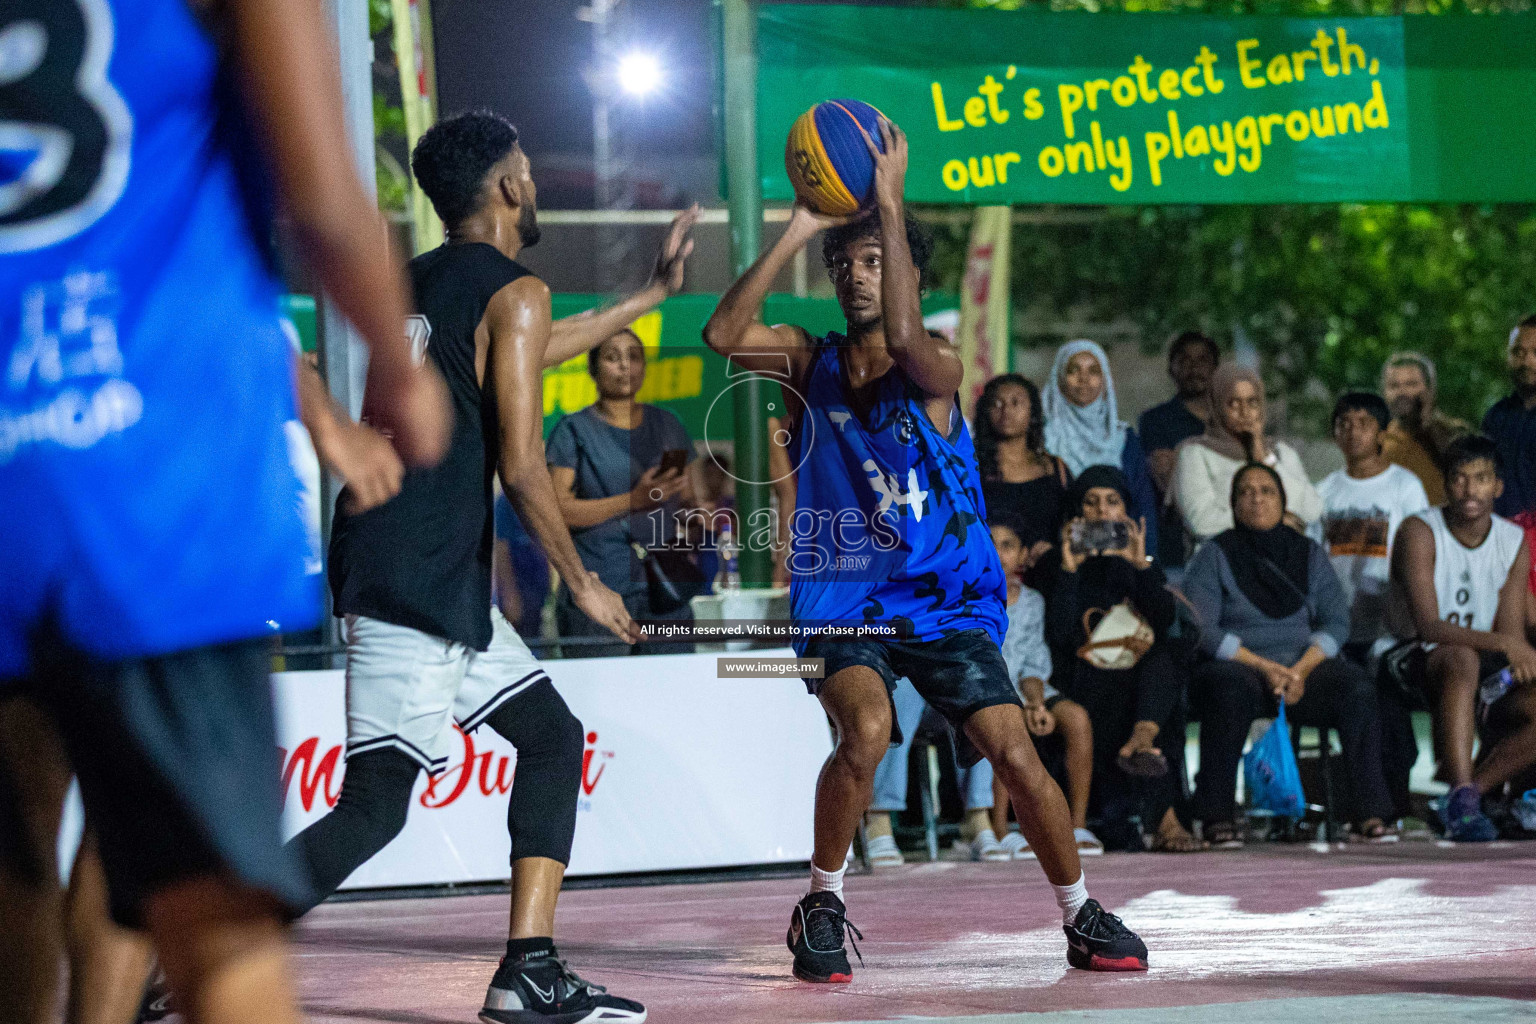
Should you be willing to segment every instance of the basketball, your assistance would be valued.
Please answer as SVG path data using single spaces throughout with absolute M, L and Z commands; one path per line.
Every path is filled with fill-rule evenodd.
M 853 99 L 837 99 L 817 104 L 798 117 L 789 133 L 786 148 L 786 169 L 797 197 L 809 207 L 821 213 L 836 216 L 850 215 L 867 206 L 872 196 L 874 164 L 860 128 L 866 131 L 883 153 L 884 146 L 879 129 L 880 112 L 871 105 Z

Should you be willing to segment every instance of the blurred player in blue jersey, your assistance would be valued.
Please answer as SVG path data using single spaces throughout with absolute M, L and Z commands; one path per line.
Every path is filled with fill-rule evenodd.
M 824 659 L 824 678 L 806 680 L 836 726 L 838 744 L 823 768 L 817 790 L 811 890 L 793 909 L 788 939 L 796 976 L 811 982 L 847 982 L 853 974 L 844 948 L 848 925 L 841 896 L 846 854 L 872 797 L 874 772 L 894 734 L 890 692 L 904 675 L 956 731 L 964 763 L 991 760 L 1062 907 L 1070 964 L 1089 970 L 1145 970 L 1147 952 L 1140 939 L 1086 894 L 1067 803 L 1036 754 L 999 648 L 1005 623 L 1005 579 L 990 539 L 971 439 L 957 403 L 963 368 L 955 348 L 923 327 L 919 293 L 931 243 L 903 209 L 907 139 L 892 122 L 881 120 L 883 151 L 866 137 L 875 165 L 875 208 L 856 221 L 836 220 L 797 206 L 786 233 L 725 295 L 704 331 L 708 345 L 743 368 L 781 375 L 792 425 L 790 462 L 799 471 L 796 509 L 791 522 L 791 615 L 802 630 L 865 624 L 892 632 L 850 640 L 830 636 L 797 641 L 799 656 Z M 818 340 L 794 325 L 764 326 L 755 320 L 772 282 L 797 251 L 825 227 L 824 255 L 848 328 Z
M 292 356 L 279 324 L 267 194 L 274 193 L 321 282 L 370 344 L 369 418 L 389 433 L 404 463 L 433 464 L 445 449 L 450 416 L 440 379 L 412 362 L 400 327 L 406 310 L 380 218 L 358 181 L 344 131 L 335 55 L 317 5 L 307 0 L 235 0 L 195 11 L 183 0 L 14 0 L 0 15 L 0 579 L 0 697 L 27 697 L 48 713 L 80 782 L 117 922 L 147 929 L 190 1021 L 297 1021 L 280 926 L 285 909 L 306 902 L 309 880 L 278 843 L 279 791 L 266 646 L 272 623 L 302 630 L 320 615 L 318 580 L 304 571 L 307 540 L 283 424 L 296 417 Z M 50 849 L 21 823 L 25 766 L 9 755 L 0 762 L 0 933 L 0 1018 L 28 1022 L 57 968 L 8 913 L 43 898 Z M 354 434 L 361 477 L 380 501 L 399 481 L 371 434 Z M 300 377 L 306 407 L 326 402 L 316 377 Z

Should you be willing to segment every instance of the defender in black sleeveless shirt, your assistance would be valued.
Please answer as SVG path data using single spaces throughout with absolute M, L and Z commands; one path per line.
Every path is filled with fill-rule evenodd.
M 549 289 L 512 258 L 538 238 L 534 186 L 514 128 L 496 114 L 473 113 L 443 121 L 423 135 L 413 155 L 413 170 L 449 232 L 446 244 L 411 261 L 417 313 L 406 324 L 417 359 L 430 359 L 448 384 L 455 416 L 450 451 L 436 468 L 408 473 L 397 498 L 354 516 L 339 499 L 330 557 L 330 580 L 337 614 L 346 617 L 348 742 L 346 775 L 335 810 L 292 840 L 309 864 L 320 899 L 401 831 L 418 771 L 445 768 L 455 721 L 466 733 L 485 723 L 517 747 L 517 770 L 509 804 L 513 901 L 507 953 L 489 987 L 481 1019 L 492 1024 L 645 1020 L 645 1009 L 578 978 L 559 957 L 552 940 L 554 908 L 573 840 L 584 731 L 521 640 L 491 603 L 492 477 L 498 470 L 510 500 L 588 615 L 631 643 L 638 635 L 619 597 L 583 568 L 557 506 L 542 443 L 542 370 L 595 346 L 681 287 L 694 211 L 679 216 L 663 246 L 653 284 L 611 308 L 551 324 Z

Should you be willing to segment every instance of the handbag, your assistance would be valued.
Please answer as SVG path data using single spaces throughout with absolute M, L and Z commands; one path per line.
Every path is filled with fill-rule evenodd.
M 1078 649 L 1077 655 L 1097 668 L 1111 670 L 1127 670 L 1134 667 L 1154 644 L 1156 639 L 1154 630 L 1127 600 L 1107 610 L 1092 608 L 1084 612 L 1082 620 L 1083 629 L 1089 640 Z M 1096 624 L 1090 624 L 1095 613 L 1101 616 Z
M 632 541 L 632 549 L 644 568 L 646 574 L 648 606 L 651 614 L 666 615 L 688 605 L 692 598 L 703 592 L 705 581 L 703 573 L 685 551 L 665 549 L 648 549 Z
M 1263 810 L 1280 817 L 1297 818 L 1303 817 L 1307 809 L 1298 768 L 1287 723 L 1285 703 L 1282 699 L 1276 717 L 1269 728 L 1244 757 L 1244 771 L 1245 785 L 1255 809 Z

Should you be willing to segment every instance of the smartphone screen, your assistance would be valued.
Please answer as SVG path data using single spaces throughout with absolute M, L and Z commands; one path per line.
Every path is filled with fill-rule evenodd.
M 662 456 L 659 468 L 662 474 L 666 474 L 684 469 L 687 463 L 688 449 L 680 448 L 665 451 Z
M 1115 551 L 1122 550 L 1129 546 L 1129 526 L 1124 520 L 1099 520 L 1095 521 L 1079 520 L 1073 524 L 1071 534 L 1072 546 L 1080 551 Z

